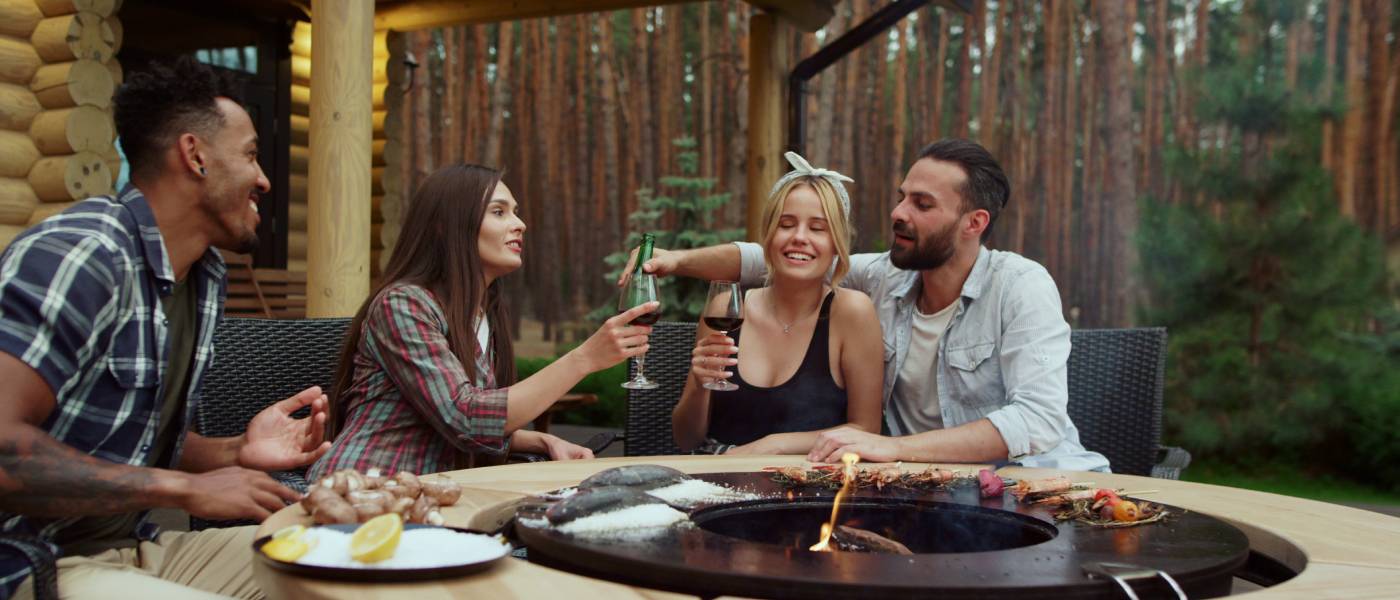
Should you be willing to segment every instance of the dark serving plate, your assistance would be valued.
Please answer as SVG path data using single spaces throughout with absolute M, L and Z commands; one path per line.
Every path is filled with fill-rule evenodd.
M 307 565 L 276 560 L 263 553 L 260 549 L 272 538 L 268 535 L 256 539 L 251 546 L 257 559 L 269 567 L 288 574 L 328 580 L 364 582 L 402 582 L 432 580 L 459 577 L 487 570 L 511 553 L 509 546 L 504 546 L 501 555 L 487 559 L 440 567 L 394 569 L 372 568 L 350 568 Z M 358 524 L 317 526 L 350 534 L 357 528 Z M 436 526 L 417 524 L 404 524 L 405 532 L 416 529 L 431 528 Z M 460 533 L 483 534 L 483 532 L 459 528 L 443 527 Z

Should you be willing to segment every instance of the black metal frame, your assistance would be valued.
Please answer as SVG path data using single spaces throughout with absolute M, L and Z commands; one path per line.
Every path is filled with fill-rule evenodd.
M 871 16 L 796 65 L 788 77 L 788 150 L 801 153 L 805 144 L 805 99 L 807 82 L 828 67 L 895 25 L 911 13 L 935 1 L 946 8 L 971 15 L 975 0 L 898 0 L 885 6 Z

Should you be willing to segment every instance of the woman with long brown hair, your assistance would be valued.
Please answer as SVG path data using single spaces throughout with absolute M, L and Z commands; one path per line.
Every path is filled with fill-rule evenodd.
M 329 452 L 314 464 L 307 475 L 312 482 L 340 468 L 427 473 L 466 468 L 514 450 L 549 454 L 552 459 L 592 458 L 592 452 L 551 435 L 522 429 L 586 375 L 646 352 L 649 327 L 629 325 L 633 317 L 657 310 L 656 303 L 640 306 L 611 318 L 583 344 L 529 378 L 515 383 L 514 357 L 500 278 L 521 267 L 525 225 L 517 215 L 517 202 L 496 169 L 460 163 L 435 172 L 421 185 L 408 209 L 401 232 L 377 289 L 354 316 L 341 354 L 330 409 L 335 441 Z

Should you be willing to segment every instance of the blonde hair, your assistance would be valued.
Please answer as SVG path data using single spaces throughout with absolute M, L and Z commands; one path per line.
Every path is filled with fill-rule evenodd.
M 770 280 L 775 267 L 774 259 L 766 250 L 776 234 L 786 199 L 797 187 L 805 185 L 813 189 L 819 199 L 822 210 L 827 221 L 836 252 L 831 284 L 837 286 L 850 269 L 850 249 L 853 230 L 840 198 L 842 194 L 836 190 L 831 180 L 820 176 L 805 175 L 792 178 L 775 187 L 765 203 L 762 213 L 764 257 Z

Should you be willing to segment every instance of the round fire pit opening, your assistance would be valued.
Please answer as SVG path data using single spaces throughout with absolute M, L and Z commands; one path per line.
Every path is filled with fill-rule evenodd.
M 1059 530 L 1044 521 L 1012 512 L 944 502 L 866 498 L 856 498 L 842 503 L 837 523 L 867 531 L 902 544 L 915 554 L 941 554 L 998 551 L 1037 545 L 1054 539 Z M 690 518 L 701 528 L 710 532 L 751 542 L 775 545 L 805 551 L 819 540 L 821 525 L 830 519 L 832 499 L 807 497 L 790 500 L 759 500 L 716 506 L 696 511 Z

